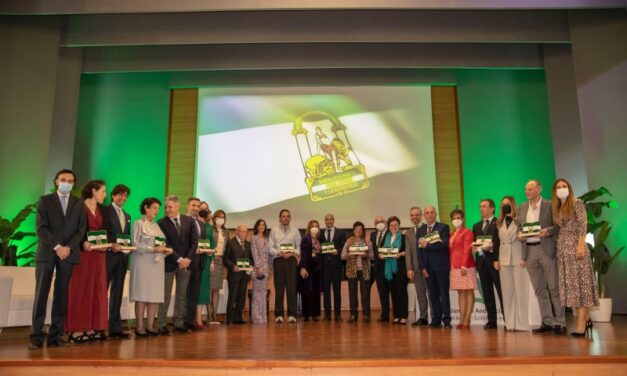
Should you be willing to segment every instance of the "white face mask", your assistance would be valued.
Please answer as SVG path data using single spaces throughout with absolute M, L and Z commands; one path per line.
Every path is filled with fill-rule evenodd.
M 459 219 L 454 219 L 452 222 L 452 223 L 455 228 L 459 228 L 463 224 L 463 220 Z
M 310 234 L 314 236 L 316 236 L 319 232 L 319 227 L 311 227 L 310 230 Z
M 569 195 L 569 189 L 567 188 L 557 188 L 556 190 L 556 194 L 559 199 L 566 199 Z
M 387 226 L 383 223 L 381 222 L 379 223 L 375 226 L 378 231 L 384 231 L 386 227 Z
M 225 221 L 224 218 L 216 218 L 215 221 L 216 225 L 221 226 L 223 226 Z

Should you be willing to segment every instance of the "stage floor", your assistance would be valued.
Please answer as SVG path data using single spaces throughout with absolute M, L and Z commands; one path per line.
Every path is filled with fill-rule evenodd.
M 141 367 L 203 367 L 226 369 L 290 367 L 310 368 L 321 367 L 396 367 L 502 365 L 608 364 L 618 368 L 612 376 L 627 373 L 627 316 L 614 316 L 612 323 L 595 323 L 592 339 L 575 339 L 568 336 L 556 336 L 552 334 L 536 335 L 525 332 L 508 333 L 502 329 L 486 331 L 480 326 L 474 326 L 469 330 L 419 328 L 373 322 L 369 323 L 301 322 L 297 324 L 212 325 L 205 331 L 144 339 L 116 340 L 59 348 L 27 350 L 28 328 L 7 328 L 0 336 L 0 373 L 18 367 L 60 366 Z

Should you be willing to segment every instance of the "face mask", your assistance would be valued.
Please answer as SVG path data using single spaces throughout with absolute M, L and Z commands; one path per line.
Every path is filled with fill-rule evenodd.
M 567 188 L 559 188 L 556 190 L 556 194 L 559 199 L 566 199 L 569 195 L 569 189 Z
M 224 225 L 225 220 L 223 219 L 225 218 L 216 218 L 215 221 L 216 225 L 220 226 Z
M 455 228 L 459 228 L 462 224 L 464 222 L 460 219 L 454 219 L 452 222 L 452 223 Z
M 71 192 L 73 188 L 73 184 L 65 182 L 60 182 L 58 186 L 58 190 L 62 193 L 67 194 Z
M 379 223 L 375 226 L 378 231 L 384 231 L 386 227 L 386 226 L 383 222 Z
M 203 210 L 200 210 L 198 215 L 202 218 L 207 218 L 208 214 L 209 214 L 208 210 L 201 209 Z
M 311 227 L 310 230 L 311 235 L 315 236 L 316 235 L 319 233 L 319 228 L 317 227 Z
M 504 214 L 507 215 L 511 213 L 512 209 L 511 205 L 509 204 L 504 204 L 502 208 Z

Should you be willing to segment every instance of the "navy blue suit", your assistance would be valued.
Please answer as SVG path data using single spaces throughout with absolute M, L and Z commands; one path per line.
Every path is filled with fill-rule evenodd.
M 450 281 L 450 261 L 449 242 L 450 230 L 448 225 L 437 222 L 435 222 L 432 231 L 437 231 L 442 241 L 434 244 L 429 244 L 424 248 L 419 248 L 419 257 L 421 269 L 426 269 L 430 276 L 426 279 L 433 310 L 432 325 L 439 325 L 443 322 L 447 326 L 451 321 L 449 291 Z M 428 225 L 424 223 L 417 231 L 418 240 L 423 237 L 428 233 Z

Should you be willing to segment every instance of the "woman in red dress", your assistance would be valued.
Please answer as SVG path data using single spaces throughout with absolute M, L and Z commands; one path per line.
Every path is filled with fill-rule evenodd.
M 472 253 L 473 233 L 465 225 L 464 213 L 459 209 L 454 209 L 451 214 L 451 218 L 454 229 L 450 236 L 449 242 L 451 267 L 450 280 L 450 289 L 458 291 L 458 298 L 460 313 L 460 322 L 457 326 L 458 329 L 469 329 L 472 314 L 474 305 L 474 291 L 476 287 L 476 271 L 475 264 Z
M 94 249 L 85 238 L 83 245 L 83 250 L 81 254 L 80 263 L 74 267 L 69 287 L 68 312 L 65 329 L 69 334 L 70 343 L 82 343 L 97 340 L 103 340 L 107 338 L 105 331 L 108 325 L 108 309 L 106 263 L 105 249 Z M 87 218 L 88 232 L 103 230 L 105 210 L 102 204 L 106 196 L 105 182 L 101 180 L 94 180 L 87 183 L 82 190 L 81 194 L 84 201 Z

